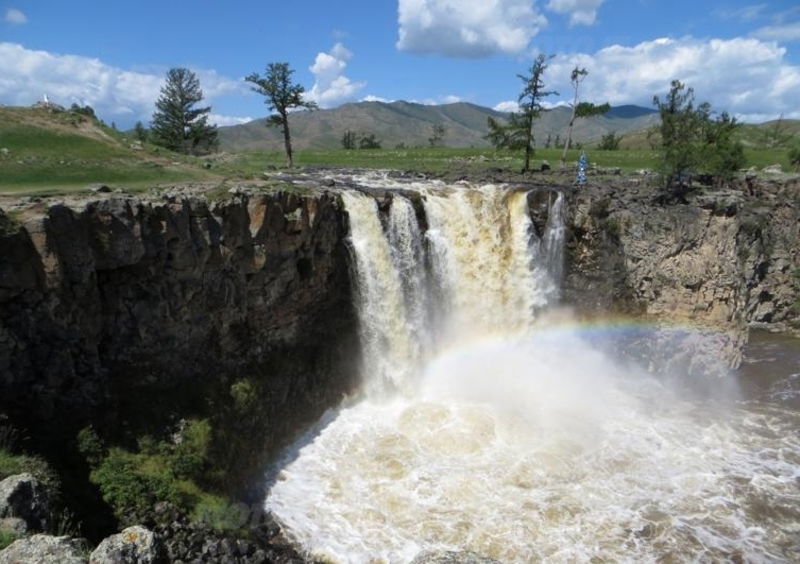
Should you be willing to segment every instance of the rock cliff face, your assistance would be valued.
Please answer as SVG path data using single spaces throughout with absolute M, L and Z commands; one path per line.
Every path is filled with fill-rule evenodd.
M 214 446 L 218 460 L 227 460 L 231 491 L 258 479 L 269 455 L 353 388 L 357 340 L 346 245 L 347 221 L 336 198 L 326 193 L 281 193 L 240 195 L 219 203 L 180 194 L 154 202 L 124 197 L 49 207 L 38 213 L 27 210 L 14 226 L 7 216 L 0 218 L 0 379 L 0 408 L 46 449 L 68 448 L 79 428 L 90 423 L 116 441 L 131 442 L 142 434 L 176 427 L 184 417 L 212 417 L 227 430 Z
M 618 312 L 680 322 L 687 321 L 727 331 L 732 339 L 726 355 L 734 366 L 740 361 L 739 346 L 745 339 L 747 325 L 764 323 L 781 330 L 799 329 L 800 315 L 800 181 L 734 185 L 725 189 L 700 191 L 685 205 L 659 205 L 654 202 L 654 190 L 635 183 L 591 186 L 576 191 L 569 200 L 571 233 L 568 243 L 568 270 L 565 282 L 565 302 L 575 304 L 584 312 Z

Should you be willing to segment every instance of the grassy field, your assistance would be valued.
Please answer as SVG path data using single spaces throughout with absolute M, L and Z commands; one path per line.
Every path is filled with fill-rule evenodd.
M 199 159 L 172 154 L 148 145 L 137 145 L 120 133 L 89 118 L 69 112 L 52 113 L 46 110 L 29 108 L 0 108 L 0 193 L 57 193 L 84 190 L 88 184 L 101 183 L 135 190 L 159 183 L 206 179 L 215 176 L 203 168 Z
M 45 109 L 0 107 L 0 195 L 48 195 L 87 190 L 88 185 L 100 183 L 135 191 L 161 185 L 200 181 L 213 183 L 225 191 L 229 183 L 261 179 L 265 171 L 283 168 L 285 161 L 284 153 L 277 151 L 256 151 L 195 157 L 175 154 L 151 145 L 137 143 L 131 138 L 93 119 L 70 112 L 51 112 Z M 424 148 L 362 150 L 302 150 L 295 153 L 295 165 L 311 167 L 393 169 L 432 173 L 470 174 L 490 170 L 520 171 L 522 164 L 522 152 L 497 151 L 490 148 Z M 624 136 L 622 149 L 615 151 L 586 150 L 590 163 L 601 168 L 620 168 L 623 172 L 658 168 L 658 154 L 651 149 L 645 131 Z M 747 166 L 762 167 L 778 163 L 786 170 L 790 169 L 787 145 L 774 148 L 759 147 L 753 142 L 746 147 Z M 560 165 L 561 149 L 536 149 L 531 168 L 539 169 L 545 160 L 555 170 Z M 762 131 L 755 126 L 744 132 L 751 140 L 761 139 Z M 573 168 L 580 152 L 572 149 L 568 154 L 568 165 Z
M 523 163 L 523 152 L 498 151 L 484 148 L 438 148 L 425 148 L 360 150 L 312 150 L 298 151 L 295 155 L 295 166 L 392 169 L 426 172 L 442 172 L 454 170 L 477 171 L 493 168 L 520 170 Z M 628 170 L 654 167 L 657 162 L 655 152 L 648 150 L 631 150 L 627 151 L 587 151 L 592 163 L 602 167 L 618 167 Z M 285 165 L 285 157 L 282 152 L 271 151 L 267 152 L 249 152 L 236 154 L 223 168 L 232 174 L 236 172 L 251 174 L 270 168 L 279 168 Z M 558 149 L 536 149 L 531 168 L 539 169 L 545 160 L 554 168 L 558 167 L 562 151 Z M 568 153 L 568 160 L 573 166 L 580 152 L 573 150 Z
M 295 155 L 295 165 L 316 167 L 371 168 L 395 169 L 435 173 L 451 171 L 475 172 L 488 169 L 520 170 L 523 163 L 522 152 L 497 151 L 489 149 L 423 148 L 405 149 L 351 150 L 314 150 L 298 151 Z M 642 169 L 655 169 L 658 165 L 658 153 L 652 149 L 632 148 L 613 151 L 586 149 L 590 164 L 604 168 L 620 168 L 624 173 Z M 285 163 L 285 156 L 281 151 L 239 153 L 231 156 L 229 161 L 216 170 L 226 176 L 254 175 L 271 168 L 281 168 Z M 773 164 L 781 164 L 785 171 L 790 169 L 787 149 L 773 149 L 745 148 L 747 166 L 762 167 Z M 554 169 L 559 166 L 562 149 L 536 149 L 531 168 L 538 169 L 545 160 Z M 567 159 L 568 165 L 574 167 L 580 153 L 576 150 L 569 150 Z

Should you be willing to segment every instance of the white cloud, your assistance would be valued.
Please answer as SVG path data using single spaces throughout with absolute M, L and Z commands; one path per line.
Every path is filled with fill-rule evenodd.
M 318 52 L 314 64 L 308 69 L 315 75 L 315 83 L 310 91 L 306 92 L 306 99 L 313 101 L 323 107 L 331 107 L 354 99 L 357 92 L 365 86 L 367 82 L 354 82 L 344 75 L 348 60 L 352 57 L 352 53 L 340 43 L 336 43 L 328 53 Z
M 22 25 L 28 22 L 26 15 L 22 11 L 12 8 L 8 8 L 5 14 L 4 21 L 11 24 L 16 25 Z
M 679 39 L 664 38 L 643 42 L 632 47 L 613 45 L 600 50 L 593 54 L 560 54 L 552 61 L 545 78 L 548 88 L 554 88 L 564 94 L 570 91 L 569 80 L 570 70 L 577 65 L 588 70 L 589 74 L 582 86 L 582 99 L 599 103 L 608 101 L 612 104 L 634 103 L 650 107 L 653 95 L 663 96 L 668 90 L 671 79 L 678 79 L 695 89 L 697 101 L 710 101 L 716 111 L 727 111 L 746 121 L 765 115 L 800 118 L 800 109 L 797 105 L 797 93 L 800 89 L 800 66 L 793 65 L 785 59 L 786 49 L 773 42 L 765 42 L 752 38 L 717 39 L 703 40 L 688 37 Z
M 772 25 L 761 27 L 751 34 L 759 39 L 789 42 L 800 40 L 800 21 L 791 23 Z
M 532 0 L 399 0 L 399 39 L 396 45 L 398 49 L 423 54 L 436 54 L 455 57 L 484 57 L 500 52 L 510 54 L 521 53 L 527 48 L 531 40 L 547 23 L 547 19 L 536 11 Z
M 519 111 L 519 105 L 517 101 L 503 101 L 496 104 L 493 108 L 494 110 L 500 112 L 515 112 Z
M 561 100 L 559 101 L 554 101 L 542 100 L 541 104 L 544 109 L 548 110 L 560 107 L 571 107 L 571 104 L 569 102 Z
M 209 123 L 219 126 L 230 126 L 243 124 L 254 120 L 252 117 L 247 117 L 229 116 L 211 113 L 208 116 Z
M 597 12 L 604 0 L 550 0 L 546 7 L 553 12 L 564 15 L 569 14 L 570 18 L 569 23 L 570 26 L 579 25 L 585 25 L 589 26 L 595 24 Z
M 154 105 L 164 81 L 164 74 L 157 74 L 130 71 L 108 65 L 98 59 L 74 55 L 64 55 L 28 49 L 18 44 L 0 42 L 0 101 L 13 105 L 29 105 L 47 95 L 51 101 L 67 106 L 73 103 L 92 106 L 98 115 L 107 120 L 120 119 L 149 121 L 154 109 Z M 246 91 L 246 86 L 242 82 L 223 77 L 214 71 L 195 70 L 206 98 L 205 103 L 216 96 Z
M 729 9 L 723 8 L 715 10 L 714 14 L 723 19 L 735 19 L 744 22 L 750 22 L 760 18 L 768 7 L 765 3 L 761 3 L 759 4 L 747 5 L 737 9 Z
M 458 103 L 459 102 L 464 101 L 464 99 L 458 96 L 454 95 L 444 95 L 446 96 L 430 97 L 422 99 L 413 99 L 407 100 L 407 102 L 416 104 L 427 105 L 438 105 Z
M 370 95 L 365 96 L 358 101 L 363 102 L 376 102 L 389 103 L 395 100 L 385 98 L 378 96 L 370 94 Z

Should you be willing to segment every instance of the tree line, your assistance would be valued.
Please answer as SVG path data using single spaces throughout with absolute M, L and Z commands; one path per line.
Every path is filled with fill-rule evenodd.
M 707 101 L 695 106 L 693 89 L 674 79 L 664 100 L 654 95 L 653 104 L 659 112 L 661 121 L 657 131 L 659 139 L 655 147 L 660 153 L 660 172 L 668 198 L 680 200 L 691 187 L 692 177 L 705 174 L 717 181 L 727 180 L 745 164 L 743 145 L 734 135 L 740 124 L 726 112 L 717 115 Z M 487 138 L 495 147 L 524 151 L 522 172 L 529 172 L 531 158 L 535 153 L 534 128 L 536 120 L 544 110 L 543 99 L 558 93 L 546 88 L 544 77 L 550 57 L 540 53 L 526 75 L 518 75 L 524 84 L 518 98 L 519 111 L 511 113 L 505 122 L 489 117 Z M 607 113 L 611 107 L 608 103 L 598 104 L 579 101 L 579 87 L 588 74 L 588 70 L 575 66 L 570 75 L 573 92 L 572 109 L 560 165 L 565 167 L 567 152 L 570 147 L 573 127 L 577 119 Z M 598 148 L 609 150 L 618 149 L 620 139 L 612 132 L 603 137 Z
M 664 100 L 654 95 L 653 103 L 660 115 L 661 120 L 655 145 L 661 156 L 660 172 L 666 188 L 679 198 L 690 188 L 692 175 L 705 174 L 724 181 L 745 163 L 742 144 L 734 135 L 740 124 L 726 112 L 716 114 L 707 102 L 695 105 L 693 89 L 674 79 Z M 136 137 L 184 154 L 205 154 L 218 148 L 218 134 L 216 126 L 209 124 L 210 106 L 198 106 L 204 97 L 197 76 L 187 68 L 173 68 L 168 71 L 148 130 L 139 121 L 133 130 Z M 523 172 L 528 172 L 535 152 L 535 123 L 545 109 L 544 99 L 559 93 L 547 88 L 544 79 L 551 56 L 539 54 L 526 74 L 518 74 L 523 86 L 518 98 L 518 109 L 502 121 L 489 116 L 487 139 L 497 148 L 523 151 Z M 269 113 L 266 126 L 281 128 L 287 167 L 293 166 L 293 152 L 289 116 L 293 110 L 318 108 L 314 102 L 306 99 L 304 87 L 293 80 L 293 72 L 288 63 L 268 63 L 264 75 L 253 73 L 245 78 L 252 90 L 264 96 Z M 571 111 L 561 157 L 561 168 L 565 167 L 567 154 L 572 145 L 572 134 L 576 121 L 609 112 L 609 103 L 596 104 L 580 100 L 580 87 L 590 72 L 575 65 L 570 74 L 572 93 Z M 357 133 L 347 129 L 340 140 L 344 149 L 380 149 L 383 143 L 372 133 Z M 428 142 L 431 147 L 442 146 L 447 131 L 443 124 L 433 124 Z M 620 138 L 612 131 L 601 139 L 598 149 L 614 150 L 619 148 Z M 800 166 L 800 147 L 790 153 L 790 162 Z M 557 148 L 563 146 L 559 135 L 554 143 Z M 544 146 L 551 146 L 550 136 Z M 781 133 L 776 125 L 776 138 Z

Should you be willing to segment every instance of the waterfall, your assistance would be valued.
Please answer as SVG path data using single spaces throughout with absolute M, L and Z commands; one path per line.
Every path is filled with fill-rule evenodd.
M 542 243 L 543 243 L 546 271 L 553 283 L 553 297 L 557 298 L 560 291 L 560 286 L 563 276 L 564 250 L 564 245 L 565 227 L 563 215 L 564 198 L 562 193 L 558 192 L 554 203 L 550 208 L 548 218 Z
M 519 331 L 531 326 L 534 303 L 542 300 L 532 268 L 535 258 L 530 244 L 531 222 L 524 193 L 514 192 L 490 185 L 471 189 L 459 188 L 450 191 L 430 190 L 425 192 L 426 199 L 425 208 L 430 226 L 428 237 L 433 256 L 433 274 L 444 296 L 445 318 L 447 322 L 443 339 L 462 339 L 469 333 L 480 335 L 493 331 Z
M 557 302 L 560 296 L 561 284 L 563 276 L 565 224 L 563 214 L 563 194 L 558 193 L 555 200 L 549 208 L 548 219 L 541 239 L 536 238 L 535 232 L 529 227 L 532 236 L 531 251 L 533 255 L 533 275 L 538 293 L 534 305 L 534 309 L 543 309 L 549 304 Z
M 618 561 L 797 561 L 800 553 L 796 542 L 800 510 L 797 500 L 800 453 L 798 412 L 758 402 L 746 409 L 733 402 L 716 411 L 711 401 L 684 395 L 619 351 L 632 337 L 627 333 L 603 335 L 589 325 L 585 332 L 550 322 L 540 313 L 558 300 L 564 260 L 564 196 L 551 197 L 545 228 L 539 237 L 530 218 L 527 193 L 502 186 L 408 182 L 392 194 L 396 180 L 374 176 L 358 180 L 390 192 L 388 211 L 380 212 L 375 198 L 356 191 L 340 192 L 349 217 L 355 291 L 361 331 L 364 395 L 326 416 L 324 423 L 293 446 L 279 465 L 265 504 L 287 536 L 315 560 L 338 563 L 408 563 L 426 551 L 466 551 L 507 563 Z M 407 193 L 415 189 L 426 214 L 423 230 Z
M 356 285 L 364 362 L 364 381 L 403 388 L 411 383 L 411 375 L 419 369 L 428 351 L 447 344 L 480 337 L 491 332 L 519 333 L 531 329 L 537 311 L 545 307 L 556 292 L 554 287 L 560 273 L 550 274 L 550 269 L 558 267 L 563 239 L 562 196 L 558 196 L 553 204 L 544 238 L 540 241 L 535 235 L 529 213 L 526 193 L 492 185 L 474 187 L 462 186 L 448 189 L 420 189 L 429 226 L 425 235 L 421 232 L 413 205 L 406 197 L 394 193 L 384 230 L 375 199 L 358 192 L 342 192 L 343 201 L 350 216 L 351 238 L 357 273 Z
M 407 316 L 406 320 L 411 340 L 412 350 L 412 357 L 418 359 L 422 357 L 424 349 L 430 341 L 429 325 L 427 317 L 429 309 L 429 301 L 423 241 L 419 225 L 413 205 L 408 199 L 400 195 L 395 195 L 391 203 L 388 226 L 388 236 L 393 264 L 402 283 L 403 297 Z
M 400 275 L 393 262 L 393 252 L 382 228 L 375 199 L 358 192 L 342 192 L 342 198 L 349 215 L 350 231 L 350 241 L 353 250 L 356 275 L 356 304 L 359 314 L 359 325 L 362 350 L 362 373 L 368 385 L 382 389 L 387 383 L 398 387 L 408 380 L 408 359 L 413 358 L 410 331 Z

